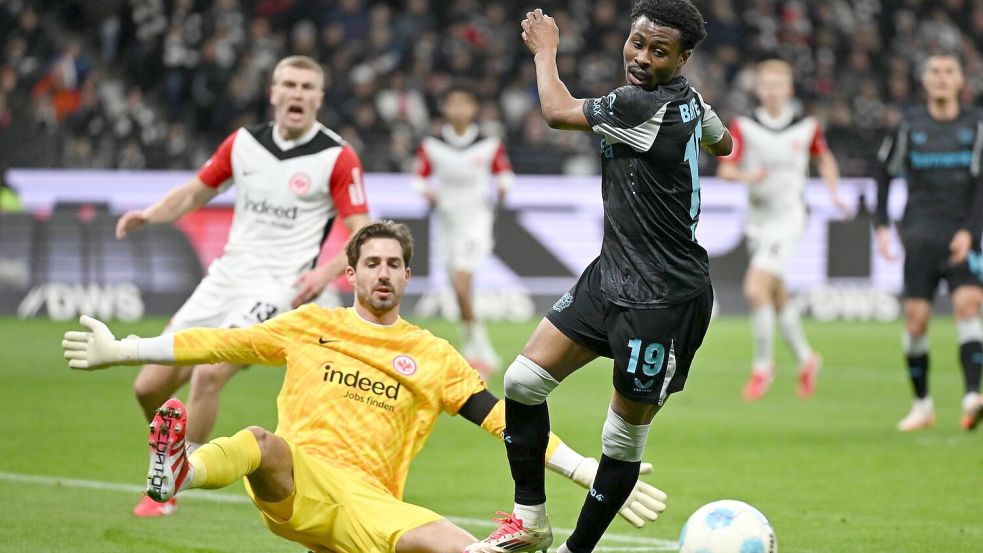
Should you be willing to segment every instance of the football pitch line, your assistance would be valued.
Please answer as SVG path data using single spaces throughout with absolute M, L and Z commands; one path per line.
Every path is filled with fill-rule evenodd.
M 38 485 L 131 493 L 141 493 L 146 490 L 143 486 L 102 481 L 44 476 L 0 471 L 0 481 Z M 619 553 L 677 551 L 677 542 L 670 540 L 624 534 L 606 534 L 595 551 L 602 553 Z M 220 503 L 251 504 L 249 498 L 244 496 L 197 490 L 189 490 L 180 494 L 183 498 Z M 475 527 L 494 528 L 498 525 L 490 520 L 464 517 L 446 516 L 447 519 L 457 524 Z M 571 533 L 572 529 L 553 527 L 557 545 Z

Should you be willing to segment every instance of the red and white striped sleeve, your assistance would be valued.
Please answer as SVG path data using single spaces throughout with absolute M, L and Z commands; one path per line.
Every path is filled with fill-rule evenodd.
M 232 177 L 232 151 L 234 143 L 239 131 L 237 130 L 227 136 L 209 159 L 199 170 L 197 174 L 198 178 L 208 186 L 215 188 L 219 187 L 225 182 Z
M 512 171 L 512 165 L 506 153 L 504 143 L 500 141 L 497 149 L 492 159 L 491 170 L 493 174 L 498 174 L 503 172 Z
M 329 190 L 336 207 L 338 215 L 343 218 L 353 214 L 368 213 L 368 206 L 364 188 L 362 164 L 357 154 L 351 146 L 345 144 L 335 162 L 329 183 Z
M 810 145 L 809 152 L 811 156 L 818 156 L 828 151 L 828 146 L 821 126 L 816 120 L 815 125 L 815 130 Z
M 732 138 L 733 146 L 731 153 L 725 156 L 718 158 L 720 162 L 740 163 L 742 159 L 744 148 L 743 139 L 739 122 L 740 118 L 739 117 L 732 120 L 728 128 Z

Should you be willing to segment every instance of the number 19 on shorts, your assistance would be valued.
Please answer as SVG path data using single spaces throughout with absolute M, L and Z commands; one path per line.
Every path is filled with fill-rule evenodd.
M 637 374 L 640 356 L 642 361 L 641 367 L 643 375 L 651 377 L 658 375 L 661 371 L 665 360 L 665 348 L 662 344 L 654 342 L 650 343 L 643 348 L 643 342 L 639 339 L 632 339 L 627 342 L 630 353 L 627 371 L 630 374 Z

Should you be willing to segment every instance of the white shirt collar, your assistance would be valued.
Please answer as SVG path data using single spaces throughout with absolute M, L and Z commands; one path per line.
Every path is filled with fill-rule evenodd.
M 279 126 L 274 123 L 273 132 L 273 140 L 274 142 L 280 150 L 285 151 L 304 145 L 313 139 L 320 130 L 321 126 L 318 122 L 315 122 L 309 130 L 302 136 L 296 139 L 284 139 L 279 132 Z
M 458 135 L 451 124 L 445 124 L 442 128 L 442 135 L 445 141 L 454 146 L 465 146 L 471 144 L 479 134 L 480 130 L 477 124 L 471 124 L 466 130 L 463 135 Z
M 758 107 L 756 110 L 756 115 L 759 121 L 772 128 L 781 129 L 789 125 L 796 115 L 796 110 L 787 104 L 780 115 L 776 117 L 771 116 L 763 107 Z

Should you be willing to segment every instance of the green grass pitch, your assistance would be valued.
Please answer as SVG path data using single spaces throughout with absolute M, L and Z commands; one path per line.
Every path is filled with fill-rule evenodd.
M 893 429 L 910 404 L 899 348 L 900 324 L 808 323 L 805 328 L 825 360 L 816 397 L 806 402 L 795 397 L 795 367 L 780 345 L 778 377 L 769 396 L 753 405 L 739 399 L 750 356 L 749 327 L 744 318 L 719 318 L 714 323 L 696 359 L 685 393 L 674 396 L 653 424 L 645 457 L 656 466 L 650 481 L 670 494 L 668 512 L 642 532 L 617 519 L 599 551 L 669 551 L 687 515 L 701 504 L 720 498 L 740 498 L 760 508 L 773 521 L 782 553 L 865 553 L 978 552 L 983 542 L 983 432 L 965 433 L 958 428 L 962 387 L 952 322 L 941 318 L 932 329 L 932 388 L 938 415 L 936 428 L 908 436 Z M 239 485 L 217 492 L 198 492 L 182 501 L 178 514 L 162 520 L 138 520 L 130 515 L 146 470 L 146 427 L 130 391 L 136 368 L 120 367 L 94 373 L 70 371 L 60 356 L 60 336 L 75 324 L 0 318 L 0 552 L 266 553 L 304 550 L 267 532 Z M 489 516 L 511 506 L 511 484 L 503 447 L 467 421 L 444 417 L 412 469 L 405 499 L 436 509 L 481 536 L 490 531 Z M 559 388 L 550 399 L 553 429 L 579 452 L 598 456 L 600 431 L 611 389 L 610 362 L 604 359 L 582 369 Z M 275 427 L 275 400 L 283 370 L 255 366 L 234 379 L 224 393 L 216 435 L 228 435 L 249 424 Z M 561 529 L 573 526 L 585 492 L 552 474 L 547 481 L 553 524 Z M 503 359 L 512 358 L 532 330 L 531 324 L 492 324 L 490 331 Z M 137 324 L 112 323 L 115 334 L 156 335 L 164 319 L 150 319 Z M 435 334 L 455 338 L 455 326 L 441 321 L 426 321 Z M 501 374 L 490 385 L 501 394 Z

